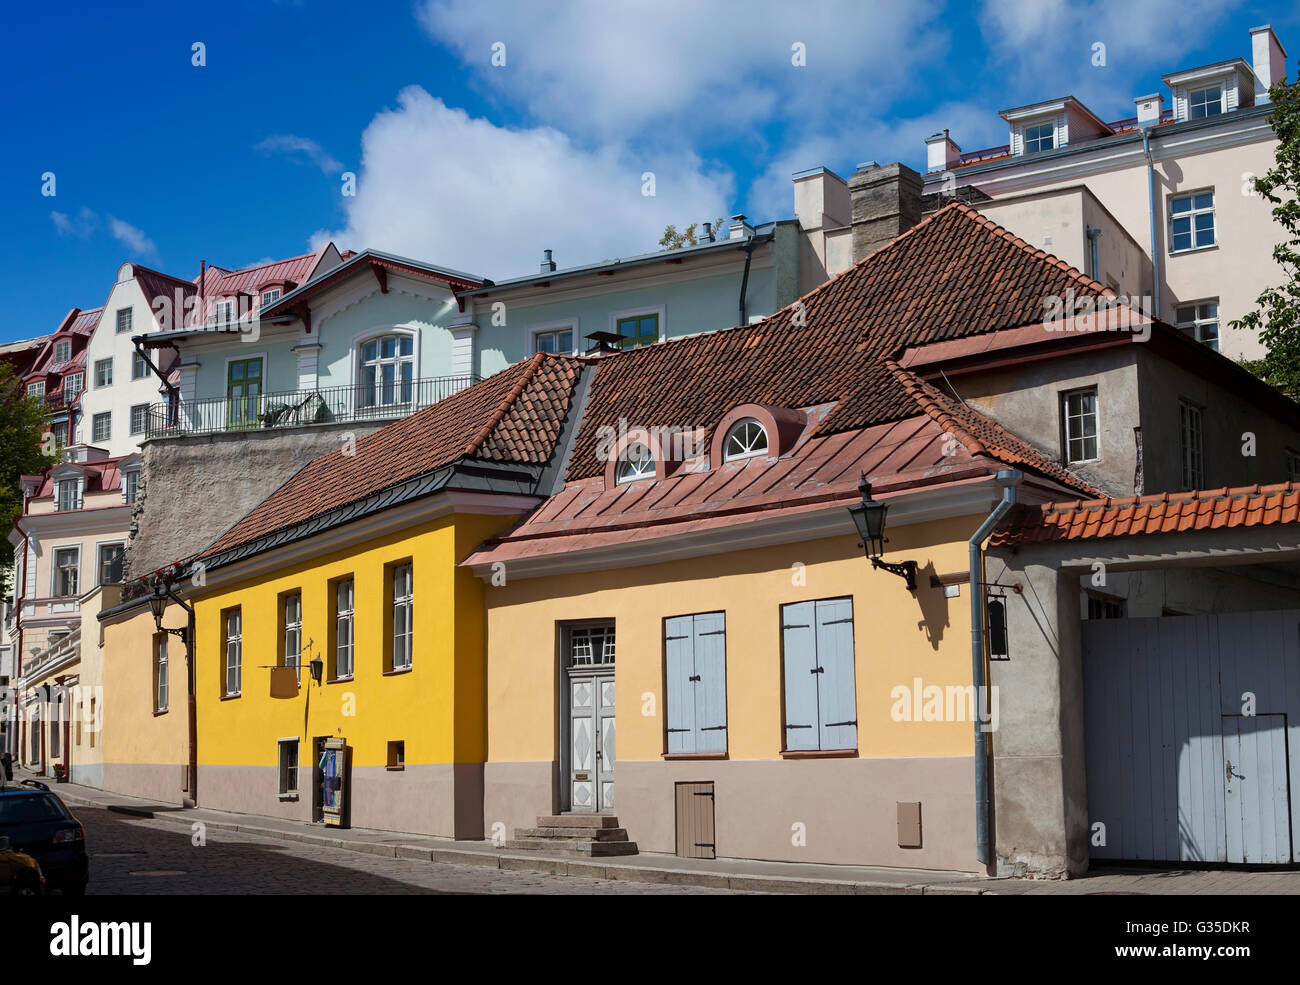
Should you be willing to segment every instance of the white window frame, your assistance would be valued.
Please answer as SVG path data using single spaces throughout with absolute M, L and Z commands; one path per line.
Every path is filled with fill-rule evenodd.
M 771 440 L 766 427 L 759 421 L 753 418 L 745 418 L 728 429 L 723 441 L 723 463 L 767 456 L 770 454 Z M 736 438 L 737 445 L 745 449 L 733 454 L 731 450 L 732 442 L 737 433 L 755 428 L 762 437 L 762 448 L 757 448 L 752 439 L 748 442 L 740 438 Z
M 1068 465 L 1085 464 L 1101 460 L 1101 434 L 1099 389 L 1095 386 L 1077 388 L 1062 392 L 1060 396 L 1060 407 L 1063 447 L 1063 461 Z M 1081 434 L 1075 439 L 1071 434 L 1071 420 L 1085 420 L 1088 415 L 1083 413 L 1072 415 L 1070 411 L 1070 402 L 1072 398 L 1087 396 L 1091 395 L 1093 399 L 1094 434 L 1092 438 L 1095 444 L 1095 455 L 1088 457 L 1073 458 L 1071 447 L 1072 441 L 1084 442 L 1085 448 L 1089 436 Z
M 294 666 L 297 681 L 301 685 L 302 615 L 302 597 L 301 590 L 287 592 L 283 597 L 281 607 L 283 666 Z
M 84 392 L 84 373 L 80 372 L 67 374 L 64 378 L 64 396 L 65 402 L 70 402 Z M 75 393 L 70 394 L 70 388 L 74 389 Z M 75 380 L 75 388 L 73 386 Z
M 637 441 L 628 444 L 621 454 L 615 468 L 615 484 L 622 484 L 656 477 L 656 464 L 653 451 L 645 442 Z M 628 453 L 635 448 L 645 449 L 645 456 L 634 459 L 628 457 Z
M 223 696 L 234 697 L 241 695 L 242 679 L 242 607 L 237 606 L 226 610 L 223 614 L 223 635 L 225 642 L 225 649 L 223 667 Z
M 1175 306 L 1175 324 L 1178 329 L 1183 331 L 1197 341 L 1208 346 L 1215 351 L 1220 351 L 1221 324 L 1219 314 L 1219 299 L 1215 297 Z M 1208 340 L 1204 337 L 1206 327 L 1214 325 L 1215 334 L 1213 338 Z M 1214 305 L 1213 317 L 1205 316 L 1201 310 L 1208 305 Z M 1183 319 L 1180 313 L 1187 309 L 1191 309 L 1192 315 L 1191 319 Z
M 139 490 L 139 484 L 142 474 L 142 468 L 137 467 L 123 470 L 122 475 L 123 503 L 129 505 L 133 504 L 138 500 Z M 134 495 L 132 491 L 132 483 L 134 483 Z
M 379 410 L 392 407 L 402 407 L 419 401 L 420 334 L 407 328 L 395 326 L 386 326 L 369 330 L 355 338 L 353 368 L 356 391 L 360 395 L 367 386 L 371 388 L 367 398 L 371 403 L 359 404 L 360 408 Z M 401 397 L 401 366 L 409 361 L 411 365 L 411 401 L 396 399 L 390 403 L 382 403 L 382 367 L 391 364 L 394 372 L 394 397 Z M 382 357 L 382 339 L 393 336 L 398 340 L 397 355 L 389 358 Z M 403 337 L 410 339 L 413 352 L 408 356 L 400 356 L 400 342 Z M 365 359 L 365 347 L 372 342 L 377 345 L 377 354 L 373 362 Z M 367 384 L 365 377 L 367 367 L 373 363 L 376 371 L 374 384 Z
M 147 433 L 149 416 L 149 410 L 150 404 L 146 403 L 131 405 L 129 413 L 129 433 L 132 437 Z M 137 430 L 135 418 L 137 410 L 142 410 L 142 418 L 141 427 Z
M 529 329 L 530 349 L 530 355 L 542 351 L 538 346 L 538 337 L 564 331 L 570 331 L 572 344 L 569 350 L 563 353 L 557 350 L 556 354 L 573 355 L 577 354 L 579 342 L 579 319 L 573 318 L 531 325 Z
M 51 551 L 51 584 L 50 597 L 56 599 L 62 599 L 79 598 L 81 585 L 80 571 L 81 565 L 81 545 L 54 546 Z M 63 594 L 59 592 L 61 566 L 59 562 L 60 555 L 69 552 L 76 558 L 72 569 L 75 591 L 70 594 Z
M 282 296 L 282 292 L 280 288 L 271 288 L 261 292 L 261 297 L 260 306 L 263 307 L 273 304 Z
M 93 364 L 93 370 L 94 388 L 99 389 L 112 386 L 114 381 L 114 360 L 111 356 L 103 359 L 95 360 Z M 100 381 L 100 370 L 107 367 L 107 379 L 103 382 Z
M 1211 118 L 1222 114 L 1226 113 L 1227 87 L 1223 80 L 1203 85 L 1195 89 L 1189 88 L 1186 95 L 1187 105 L 1187 120 Z M 1197 96 L 1208 92 L 1213 89 L 1218 89 L 1217 103 L 1219 108 L 1215 113 L 1207 113 L 1197 116 L 1194 111 Z M 1208 100 L 1200 104 L 1207 107 L 1211 104 Z
M 236 325 L 238 314 L 238 306 L 235 298 L 217 299 L 214 304 L 214 325 L 218 327 L 230 327 Z
M 91 420 L 92 435 L 91 438 L 92 442 L 111 441 L 112 435 L 112 412 L 111 410 L 93 414 Z M 106 433 L 101 437 L 98 432 L 99 424 L 101 420 L 107 424 Z
M 70 339 L 60 339 L 55 342 L 54 347 L 54 362 L 65 362 L 71 359 L 71 354 L 72 344 Z
M 1205 488 L 1204 459 L 1204 426 L 1203 408 L 1185 399 L 1179 399 L 1181 479 L 1184 491 L 1201 489 Z
M 406 561 L 393 566 L 391 576 L 392 633 L 391 648 L 391 671 L 409 670 L 413 662 L 413 561 Z M 406 573 L 407 583 L 403 594 L 399 594 L 399 574 Z
M 36 396 L 45 397 L 46 384 L 43 380 L 29 383 L 27 386 L 27 392 L 28 396 Z
M 336 680 L 351 680 L 354 673 L 355 647 L 355 579 L 351 577 L 337 579 L 333 586 L 334 599 L 335 637 L 334 670 Z M 340 603 L 339 592 L 346 585 L 348 589 L 346 609 Z M 346 653 L 346 662 L 342 657 Z
M 55 512 L 63 512 L 82 509 L 83 500 L 83 485 L 81 476 L 68 477 L 70 478 L 54 479 L 54 487 Z M 68 486 L 72 487 L 71 505 L 64 505 L 64 493 Z
M 115 334 L 120 334 L 129 333 L 133 327 L 133 307 L 129 307 L 118 308 L 115 313 Z
M 1024 154 L 1035 154 L 1057 148 L 1057 127 L 1054 119 L 1033 123 L 1027 123 L 1022 126 L 1021 136 Z M 1049 131 L 1050 146 L 1042 146 L 1043 138 L 1039 136 L 1031 138 L 1030 133 L 1040 131 L 1044 129 Z M 1035 140 L 1039 145 L 1031 149 L 1030 144 L 1031 139 Z
M 164 632 L 157 634 L 154 659 L 155 664 L 154 671 L 155 682 L 154 695 L 155 713 L 161 713 L 169 710 L 169 659 L 168 646 L 169 634 Z
M 1216 198 L 1215 188 L 1204 188 L 1169 197 L 1169 209 L 1167 226 L 1168 244 L 1168 254 L 1173 255 L 1182 255 L 1202 250 L 1215 249 L 1219 244 L 1217 225 Z M 1174 220 L 1184 218 L 1189 220 L 1192 245 L 1182 248 L 1175 248 Z M 1212 233 L 1213 241 L 1205 244 L 1197 244 L 1196 216 L 1208 214 L 1213 218 Z M 1196 208 L 1195 203 L 1196 196 L 1209 194 L 1212 202 L 1208 208 Z M 1185 199 L 1189 201 L 1190 208 L 1186 211 L 1175 214 L 1173 205 Z
M 299 736 L 277 738 L 277 785 L 279 796 L 283 799 L 296 799 L 299 793 L 300 785 L 301 750 Z M 294 755 L 294 765 L 290 767 L 286 765 L 286 752 L 291 745 Z M 289 769 L 292 769 L 292 785 L 285 784 Z
M 115 547 L 122 549 L 123 553 L 123 566 L 125 561 L 124 553 L 126 545 L 124 541 L 96 542 L 96 566 L 95 571 L 96 585 L 111 584 L 123 584 L 119 582 L 106 583 L 102 580 L 103 576 L 103 567 L 104 563 L 103 556 L 104 549 Z
M 149 365 L 142 353 L 138 350 L 134 350 L 132 354 L 132 364 L 131 377 L 132 381 L 147 378 L 150 374 Z

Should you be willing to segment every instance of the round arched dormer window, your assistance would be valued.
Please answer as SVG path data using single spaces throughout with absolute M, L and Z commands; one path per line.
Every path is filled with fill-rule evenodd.
M 656 477 L 656 469 L 654 457 L 647 445 L 639 442 L 628 445 L 617 467 L 616 476 L 616 483 L 622 483 Z
M 761 423 L 751 418 L 739 422 L 728 431 L 724 442 L 723 461 L 727 462 L 755 457 L 768 454 L 769 448 L 769 440 L 767 432 Z

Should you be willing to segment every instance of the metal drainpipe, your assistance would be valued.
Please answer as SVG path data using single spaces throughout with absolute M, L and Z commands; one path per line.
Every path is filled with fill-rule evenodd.
M 1158 319 L 1160 311 L 1160 293 L 1156 231 L 1156 223 L 1153 156 L 1150 147 L 1150 127 L 1142 129 L 1143 153 L 1147 163 L 1148 189 L 1149 232 L 1153 277 L 1153 317 Z
M 972 677 L 976 692 L 976 699 L 982 709 L 986 691 L 984 648 L 984 608 L 982 562 L 982 544 L 1016 501 L 1016 487 L 1024 476 L 1018 469 L 1004 469 L 996 472 L 996 480 L 1002 487 L 1002 498 L 969 541 L 970 603 L 972 646 Z M 974 722 L 977 856 L 979 862 L 988 866 L 991 857 L 989 831 L 989 807 L 987 737 L 981 716 L 977 714 Z
M 1095 280 L 1099 280 L 1098 238 L 1102 235 L 1102 230 L 1098 228 L 1087 228 L 1086 234 L 1090 244 L 1091 264 L 1090 276 Z
M 754 237 L 750 236 L 745 247 L 746 255 L 739 300 L 739 310 L 740 320 L 738 324 L 744 326 L 747 322 L 747 306 L 746 302 L 748 277 L 749 275 L 754 245 Z

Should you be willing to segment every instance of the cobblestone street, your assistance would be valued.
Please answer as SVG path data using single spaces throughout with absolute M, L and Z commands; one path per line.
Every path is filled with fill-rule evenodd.
M 103 809 L 81 806 L 73 809 L 84 825 L 91 858 L 90 895 L 386 894 L 692 894 L 736 894 L 725 890 L 590 879 L 374 856 L 329 847 L 279 841 L 240 832 L 208 831 L 205 846 L 195 847 L 186 831 L 164 821 L 130 817 Z

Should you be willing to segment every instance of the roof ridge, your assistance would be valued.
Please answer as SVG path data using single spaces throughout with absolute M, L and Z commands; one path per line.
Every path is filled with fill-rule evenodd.
M 964 439 L 962 443 L 971 454 L 991 454 L 982 442 L 935 400 L 935 395 L 942 396 L 935 388 L 910 371 L 903 368 L 893 358 L 887 357 L 883 360 L 887 368 L 892 372 L 919 407 L 938 424 L 946 430 L 960 433 Z
M 131 261 L 133 276 L 136 271 L 142 271 L 171 280 L 183 285 L 192 285 L 193 282 L 177 276 Z

